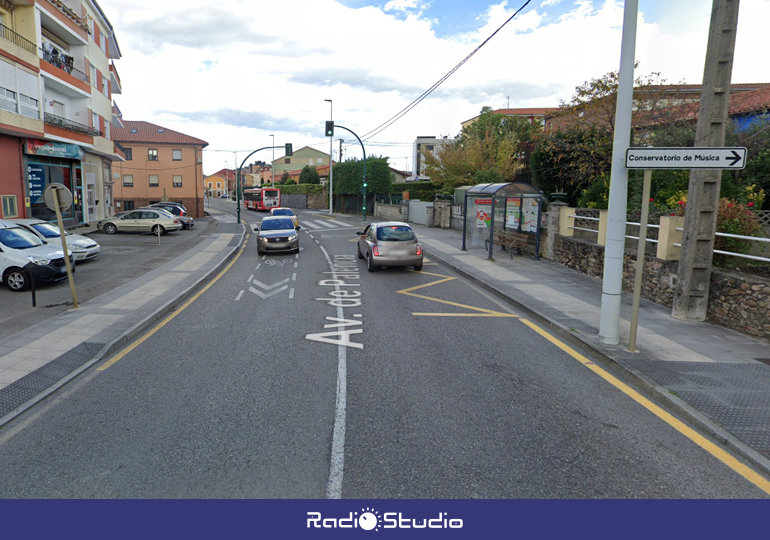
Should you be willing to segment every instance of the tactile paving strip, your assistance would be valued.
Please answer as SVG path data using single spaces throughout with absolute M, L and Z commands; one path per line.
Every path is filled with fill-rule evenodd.
M 106 344 L 85 342 L 56 358 L 44 366 L 25 376 L 0 390 L 0 419 L 35 396 L 49 388 L 93 358 Z
M 651 361 L 639 359 L 634 361 L 639 368 L 644 361 L 643 371 L 658 384 L 662 386 L 764 455 L 770 456 L 770 366 L 763 364 L 705 363 L 688 363 Z

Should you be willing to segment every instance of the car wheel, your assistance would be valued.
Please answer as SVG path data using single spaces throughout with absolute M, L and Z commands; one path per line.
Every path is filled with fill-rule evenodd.
M 367 258 L 367 269 L 369 272 L 373 272 L 376 270 L 376 266 L 373 264 L 372 259 L 373 255 L 369 254 Z
M 419 272 L 420 271 L 421 271 L 423 267 L 422 263 L 418 265 L 416 265 L 414 266 L 414 270 Z
M 106 223 L 103 227 L 103 231 L 108 234 L 115 234 L 118 230 L 116 225 L 113 223 Z
M 166 234 L 166 231 L 164 227 L 160 225 L 154 225 L 151 230 L 152 234 L 156 235 L 162 235 Z
M 29 289 L 30 285 L 30 279 L 24 270 L 14 268 L 7 271 L 3 278 L 7 286 L 11 291 L 20 292 Z

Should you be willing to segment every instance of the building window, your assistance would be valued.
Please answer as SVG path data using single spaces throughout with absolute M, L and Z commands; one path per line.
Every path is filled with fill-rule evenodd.
M 180 175 L 173 175 L 172 178 L 172 186 L 175 187 L 182 187 L 182 176 Z
M 284 163 L 286 164 L 290 164 L 291 162 L 291 158 L 286 157 Z
M 132 200 L 127 200 L 125 201 L 124 202 L 124 206 L 123 210 L 126 211 L 133 210 L 135 207 L 135 202 Z
M 125 157 L 127 161 L 131 161 L 132 159 L 132 149 L 130 148 L 125 148 L 124 151 Z
M 133 175 L 128 174 L 124 174 L 123 177 L 123 186 L 126 187 L 133 187 Z
M 90 65 L 90 81 L 92 86 L 96 86 L 97 84 L 97 71 L 95 67 L 96 66 Z
M 0 108 L 15 113 L 17 110 L 16 93 L 10 90 L 0 86 Z
M 99 116 L 96 112 L 92 112 L 92 116 L 91 120 L 92 122 L 92 126 L 95 130 L 99 128 Z
M 16 195 L 2 195 L 2 217 L 9 218 L 18 217 L 18 211 L 17 200 Z
M 172 159 L 175 161 L 181 161 L 182 159 L 182 153 L 181 149 L 173 149 L 172 152 Z
M 152 187 L 158 187 L 159 185 L 159 179 L 158 175 L 152 174 L 150 175 L 149 176 L 149 186 Z
M 158 150 L 154 148 L 149 148 L 148 151 L 148 160 L 151 161 L 157 161 L 158 159 Z

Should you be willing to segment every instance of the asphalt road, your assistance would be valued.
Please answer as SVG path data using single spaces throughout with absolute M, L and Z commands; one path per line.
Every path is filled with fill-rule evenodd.
M 0 497 L 177 498 L 754 498 L 763 494 L 683 436 L 524 325 L 519 314 L 440 265 L 426 262 L 423 272 L 395 268 L 369 273 L 355 254 L 355 228 L 304 228 L 301 233 L 301 254 L 257 257 L 253 236 L 228 272 L 178 315 L 104 370 L 92 370 L 0 432 Z M 302 212 L 301 223 L 323 218 Z

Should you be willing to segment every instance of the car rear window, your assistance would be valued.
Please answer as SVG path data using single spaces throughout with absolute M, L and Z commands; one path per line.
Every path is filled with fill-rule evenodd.
M 407 241 L 416 239 L 411 227 L 402 225 L 400 226 L 393 226 L 377 227 L 377 241 Z

